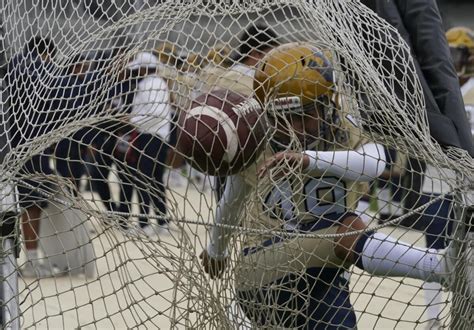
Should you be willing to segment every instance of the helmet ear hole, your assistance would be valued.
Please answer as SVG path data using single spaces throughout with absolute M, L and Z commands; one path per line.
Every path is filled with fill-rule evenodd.
M 301 56 L 300 60 L 301 59 L 302 66 L 305 67 L 306 65 L 306 61 L 304 56 Z

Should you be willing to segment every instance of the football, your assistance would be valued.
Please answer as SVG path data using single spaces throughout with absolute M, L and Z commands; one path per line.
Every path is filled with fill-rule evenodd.
M 179 128 L 177 146 L 177 150 L 182 153 L 192 167 L 204 173 L 215 176 L 225 176 L 240 172 L 253 163 L 263 149 L 266 131 L 266 120 L 260 105 L 254 98 L 247 98 L 228 90 L 216 90 L 200 96 L 195 99 L 189 109 L 181 113 L 178 124 Z

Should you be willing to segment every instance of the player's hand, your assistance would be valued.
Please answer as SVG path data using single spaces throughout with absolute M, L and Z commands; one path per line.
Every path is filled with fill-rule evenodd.
M 274 177 L 279 178 L 284 176 L 288 174 L 288 170 L 295 167 L 301 166 L 301 170 L 305 170 L 309 166 L 310 160 L 308 155 L 298 152 L 278 152 L 270 158 L 263 163 L 258 170 L 258 177 L 262 178 L 267 175 L 270 170 L 274 168 L 278 170 L 273 174 Z
M 208 254 L 207 250 L 204 250 L 200 255 L 201 263 L 204 268 L 205 272 L 210 275 L 211 279 L 215 279 L 221 277 L 226 267 L 228 262 L 228 258 L 221 259 L 217 259 L 213 258 Z

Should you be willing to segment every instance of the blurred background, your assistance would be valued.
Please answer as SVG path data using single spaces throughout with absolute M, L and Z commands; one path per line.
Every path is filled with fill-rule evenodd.
M 45 1 L 40 6 L 32 1 L 5 0 L 0 2 L 0 54 L 0 67 L 14 53 L 20 49 L 31 36 L 39 34 L 50 36 L 63 54 L 68 53 L 77 44 L 78 40 L 86 40 L 90 37 L 89 33 L 98 29 L 110 27 L 123 18 L 137 12 L 145 12 L 149 9 L 167 1 L 164 0 L 65 0 Z M 455 25 L 461 25 L 474 28 L 474 0 L 437 0 L 447 29 Z M 106 43 L 93 48 L 104 49 L 122 45 L 128 43 L 125 35 L 139 33 L 143 31 L 133 31 L 133 29 L 146 30 L 146 26 L 134 26 L 131 22 L 128 26 L 115 29 L 111 29 L 116 37 L 110 36 L 113 41 L 113 46 L 106 37 L 96 42 Z M 25 27 L 18 31 L 18 21 L 25 21 Z M 16 29 L 14 40 L 10 37 L 13 33 L 12 29 Z M 19 32 L 24 35 L 18 37 Z
M 450 28 L 454 26 L 466 26 L 472 29 L 474 28 L 474 0 L 438 0 L 439 5 L 441 13 L 442 13 L 446 28 Z

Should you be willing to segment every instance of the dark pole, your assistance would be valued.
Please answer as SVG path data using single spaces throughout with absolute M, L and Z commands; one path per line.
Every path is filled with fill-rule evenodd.
M 5 80 L 6 66 L 5 50 L 3 40 L 3 33 L 1 33 L 1 37 L 0 54 L 2 57 L 0 64 L 0 111 L 2 126 L 0 129 L 0 282 L 0 328 L 5 329 L 20 329 L 19 315 L 18 278 L 17 260 L 19 251 L 18 244 L 18 221 L 19 217 L 14 186 L 8 182 L 9 176 L 6 170 L 5 159 L 10 151 L 9 127 L 8 112 L 9 107 L 7 103 L 8 99 L 7 90 L 4 85 Z

